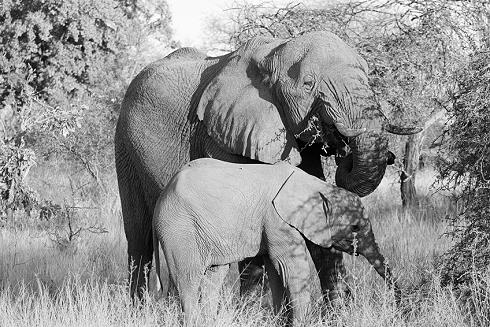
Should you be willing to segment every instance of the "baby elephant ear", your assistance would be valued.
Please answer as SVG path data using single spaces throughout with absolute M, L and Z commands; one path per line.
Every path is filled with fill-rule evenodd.
M 267 163 L 273 163 L 283 160 L 288 161 L 293 165 L 298 165 L 301 161 L 297 144 L 293 135 L 286 129 L 278 109 L 275 105 L 268 85 L 262 82 L 264 78 L 257 64 L 257 55 L 262 56 L 270 53 L 277 46 L 277 42 L 270 39 L 257 38 L 250 41 L 227 58 L 220 59 L 227 61 L 203 91 L 197 110 L 198 117 L 205 125 L 208 133 L 224 150 Z
M 328 201 L 321 192 L 325 192 L 328 189 L 326 183 L 317 178 L 296 169 L 285 181 L 273 201 L 273 205 L 280 218 L 303 234 L 306 238 L 317 245 L 324 247 L 330 247 L 332 244 L 332 227 L 329 222 L 332 220 Z

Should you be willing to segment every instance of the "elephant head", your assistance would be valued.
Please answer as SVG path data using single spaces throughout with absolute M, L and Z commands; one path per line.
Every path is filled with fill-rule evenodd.
M 297 166 L 301 161 L 299 144 L 323 143 L 328 147 L 348 144 L 351 154 L 339 161 L 336 177 L 337 184 L 361 196 L 369 194 L 377 187 L 383 176 L 389 157 L 387 149 L 387 137 L 382 132 L 383 126 L 387 126 L 386 119 L 379 110 L 379 106 L 368 83 L 366 62 L 351 48 L 335 35 L 327 32 L 314 32 L 288 40 L 258 37 L 251 40 L 237 50 L 221 58 L 218 71 L 205 81 L 197 110 L 198 117 L 206 126 L 208 134 L 226 151 L 268 163 L 285 160 Z M 335 153 L 336 149 L 330 149 L 329 153 Z
M 285 222 L 299 231 L 307 239 L 317 245 L 326 248 L 333 247 L 338 250 L 351 254 L 364 256 L 377 272 L 389 285 L 394 287 L 397 300 L 399 300 L 400 294 L 391 272 L 376 242 L 369 219 L 365 215 L 363 206 L 359 197 L 353 193 L 326 183 L 299 170 L 295 169 L 282 185 L 273 201 L 274 208 L 278 214 Z

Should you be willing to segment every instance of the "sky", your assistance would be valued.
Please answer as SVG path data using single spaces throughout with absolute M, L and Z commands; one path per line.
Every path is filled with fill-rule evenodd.
M 236 3 L 235 0 L 167 0 L 172 16 L 172 26 L 174 34 L 174 39 L 180 42 L 181 46 L 193 46 L 205 50 L 213 40 L 207 28 L 208 22 L 213 18 L 218 18 L 223 17 L 227 14 L 224 10 L 231 7 Z M 249 3 L 272 3 L 278 5 L 285 5 L 293 0 L 248 0 Z

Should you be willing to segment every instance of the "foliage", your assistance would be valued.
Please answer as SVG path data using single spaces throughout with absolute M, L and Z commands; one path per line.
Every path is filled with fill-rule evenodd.
M 23 141 L 18 146 L 10 144 L 0 143 L 0 206 L 3 210 L 0 213 L 0 219 L 7 219 L 7 214 L 11 214 L 16 208 L 22 208 L 29 212 L 33 206 L 37 204 L 37 195 L 25 184 L 24 180 L 30 169 L 35 163 L 35 156 L 32 150 L 26 149 Z
M 145 7 L 138 7 L 136 1 L 103 0 L 99 1 L 71 0 L 67 1 L 53 0 L 10 0 L 4 2 L 0 14 L 2 46 L 0 51 L 2 55 L 1 76 L 2 93 L 0 102 L 10 104 L 24 104 L 23 95 L 33 95 L 42 99 L 48 99 L 52 105 L 54 101 L 63 103 L 67 95 L 73 96 L 94 86 L 109 86 L 122 78 L 120 65 L 126 60 L 125 51 L 146 27 L 142 21 L 150 19 Z M 169 15 L 152 21 L 153 29 L 168 23 Z M 164 35 L 168 37 L 169 33 L 167 28 Z
M 446 154 L 442 156 L 445 160 L 439 162 L 439 169 L 446 186 L 452 188 L 456 188 L 460 194 L 460 200 L 464 206 L 463 211 L 450 219 L 455 229 L 451 234 L 457 241 L 453 249 L 447 253 L 443 265 L 445 282 L 463 283 L 471 280 L 472 276 L 471 272 L 485 272 L 490 266 L 490 226 L 488 218 L 490 214 L 490 68 L 490 48 L 484 48 L 473 55 L 470 62 L 458 72 L 459 91 L 454 97 L 454 105 L 450 111 L 451 117 L 447 127 L 443 142 L 444 146 L 443 150 Z
M 52 227 L 48 232 L 50 238 L 56 245 L 60 251 L 70 248 L 75 251 L 77 250 L 77 242 L 80 238 L 82 234 L 90 233 L 95 234 L 101 234 L 109 232 L 105 228 L 97 224 L 88 225 L 77 210 L 82 209 L 75 206 L 70 206 L 65 203 L 63 207 L 57 204 L 49 203 L 49 205 L 44 207 L 41 212 L 44 216 L 51 215 Z
M 2 197 L 19 197 L 19 200 L 7 200 L 13 205 L 23 200 L 21 194 L 30 194 L 33 202 L 36 197 L 25 185 L 24 180 L 28 171 L 17 158 L 37 158 L 37 162 L 58 158 L 70 165 L 80 166 L 88 172 L 98 186 L 103 186 L 101 175 L 112 165 L 112 137 L 119 103 L 124 90 L 136 67 L 135 56 L 139 50 L 138 45 L 150 36 L 170 43 L 169 12 L 165 1 L 129 0 L 5 0 L 0 8 L 0 127 L 1 161 L 10 163 L 10 168 L 2 170 Z M 3 201 L 0 207 L 0 214 L 8 208 Z M 12 184 L 17 185 L 16 192 L 12 191 Z M 29 168 L 34 163 L 34 159 L 29 162 Z
M 427 116 L 447 102 L 446 91 L 454 89 L 453 81 L 448 79 L 466 48 L 475 46 L 475 34 L 483 17 L 479 14 L 484 5 L 482 1 L 476 1 L 470 4 L 458 1 L 426 0 L 379 1 L 367 0 L 359 0 L 332 4 L 314 8 L 292 3 L 284 7 L 242 4 L 233 12 L 231 29 L 227 24 L 218 28 L 228 39 L 231 44 L 238 46 L 254 35 L 260 35 L 287 38 L 313 31 L 322 30 L 331 31 L 359 50 L 368 62 L 370 69 L 370 80 L 375 91 L 380 98 L 388 102 L 392 111 L 386 114 L 403 114 L 405 118 L 409 115 L 414 121 Z

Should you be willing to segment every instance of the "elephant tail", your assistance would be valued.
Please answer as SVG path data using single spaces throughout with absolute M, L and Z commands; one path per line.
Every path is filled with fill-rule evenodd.
M 155 230 L 154 226 L 152 229 L 153 245 L 155 262 L 156 282 L 156 291 L 158 292 L 162 291 L 162 287 L 161 274 L 160 268 L 159 247 L 159 243 Z

